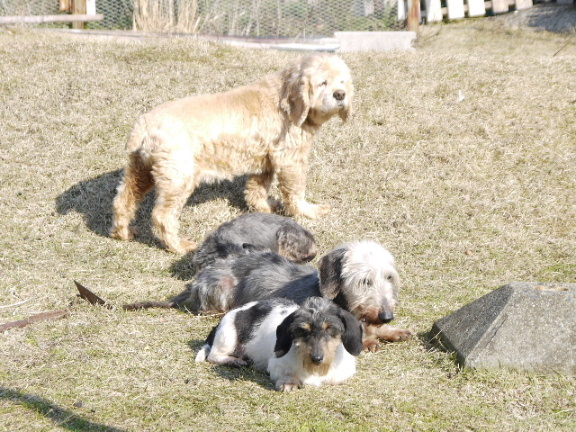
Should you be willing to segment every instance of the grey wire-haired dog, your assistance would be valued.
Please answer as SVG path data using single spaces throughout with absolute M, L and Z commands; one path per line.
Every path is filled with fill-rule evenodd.
M 238 257 L 256 251 L 269 251 L 281 255 L 294 262 L 306 262 L 311 260 L 316 256 L 317 248 L 313 234 L 291 218 L 274 214 L 258 213 L 247 213 L 221 225 L 213 232 L 209 234 L 194 254 L 192 260 L 197 271 L 212 264 L 217 260 Z
M 310 297 L 300 306 L 288 299 L 276 298 L 249 303 L 227 313 L 218 325 L 212 330 L 205 343 L 196 356 L 196 362 L 207 361 L 222 365 L 242 366 L 253 365 L 256 369 L 268 371 L 276 389 L 280 391 L 290 391 L 306 385 L 338 384 L 352 376 L 356 371 L 356 356 L 360 354 L 363 348 L 362 335 L 362 326 L 351 313 L 340 308 L 330 301 L 320 297 Z
M 394 342 L 408 339 L 413 333 L 409 330 L 386 325 L 393 320 L 400 286 L 400 280 L 393 257 L 390 252 L 374 241 L 357 241 L 338 247 L 321 258 L 318 270 L 308 265 L 296 264 L 279 255 L 268 252 L 259 252 L 219 261 L 199 273 L 195 280 L 188 284 L 187 289 L 169 301 L 159 302 L 151 301 L 125 305 L 127 310 L 155 307 L 173 308 L 183 308 L 198 314 L 222 313 L 252 301 L 276 297 L 288 298 L 301 305 L 308 297 L 319 296 L 332 300 L 339 306 L 355 315 L 364 325 L 365 348 L 375 350 L 379 340 Z

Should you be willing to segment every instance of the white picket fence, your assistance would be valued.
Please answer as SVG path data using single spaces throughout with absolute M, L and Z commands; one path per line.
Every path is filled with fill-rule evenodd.
M 506 13 L 512 7 L 516 10 L 520 10 L 529 8 L 533 6 L 533 0 L 493 0 L 489 1 L 479 0 L 446 0 L 446 7 L 442 7 L 441 0 L 421 0 L 421 18 L 424 18 L 426 23 L 438 22 L 444 19 L 456 19 L 477 17 L 484 16 L 489 9 L 495 14 Z M 412 4 L 412 0 L 398 0 L 398 20 L 406 19 Z

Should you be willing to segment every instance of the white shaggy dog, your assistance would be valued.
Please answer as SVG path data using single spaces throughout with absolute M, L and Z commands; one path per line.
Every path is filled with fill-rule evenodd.
M 219 324 L 211 333 L 196 357 L 196 362 L 208 361 L 222 365 L 245 366 L 252 364 L 256 369 L 268 371 L 276 389 L 280 391 L 289 391 L 307 385 L 337 384 L 352 376 L 356 371 L 356 357 L 362 350 L 362 326 L 353 315 L 325 299 L 318 297 L 311 297 L 301 306 L 287 299 L 271 299 L 249 303 L 226 314 Z
M 179 216 L 188 198 L 200 183 L 248 175 L 245 196 L 248 205 L 255 211 L 271 214 L 279 204 L 268 198 L 268 192 L 275 176 L 278 180 L 286 213 L 313 218 L 320 217 L 329 211 L 328 206 L 312 204 L 306 201 L 305 194 L 308 158 L 314 136 L 325 122 L 336 115 L 344 120 L 350 115 L 353 89 L 350 71 L 341 58 L 323 53 L 305 56 L 281 72 L 267 76 L 262 81 L 223 93 L 190 97 L 166 103 L 139 117 L 126 145 L 128 160 L 113 206 L 114 214 L 111 236 L 123 240 L 132 239 L 133 233 L 130 224 L 141 201 L 152 188 L 156 187 L 156 200 L 152 215 L 155 231 L 168 250 L 179 253 L 185 253 L 197 247 L 193 241 L 179 237 Z

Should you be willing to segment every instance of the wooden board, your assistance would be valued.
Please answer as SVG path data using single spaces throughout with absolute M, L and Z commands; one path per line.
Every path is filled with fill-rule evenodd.
M 406 7 L 407 9 L 406 3 L 404 0 L 398 0 L 398 20 L 404 20 L 407 18 L 407 14 Z
M 468 17 L 472 17 L 483 16 L 485 15 L 486 11 L 484 0 L 467 0 L 468 8 Z
M 516 10 L 520 10 L 530 8 L 533 6 L 533 1 L 531 0 L 515 0 L 515 6 Z
M 63 14 L 61 15 L 26 16 L 6 16 L 0 17 L 0 24 L 39 24 L 43 23 L 66 22 L 71 22 L 80 21 L 84 22 L 91 21 L 99 21 L 104 18 L 102 14 L 92 15 L 77 15 Z
M 464 4 L 463 0 L 447 0 L 447 7 L 448 13 L 447 15 L 448 19 L 457 19 L 464 18 Z
M 443 20 L 443 16 L 441 4 L 441 0 L 426 0 L 426 22 L 428 23 L 441 21 Z
M 492 10 L 494 14 L 503 13 L 508 12 L 509 8 L 509 4 L 508 0 L 492 0 Z

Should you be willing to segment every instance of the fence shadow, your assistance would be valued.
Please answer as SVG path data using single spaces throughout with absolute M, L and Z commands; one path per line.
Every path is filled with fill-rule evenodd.
M 122 170 L 119 169 L 88 180 L 81 181 L 58 196 L 56 200 L 56 209 L 59 214 L 66 215 L 73 211 L 83 215 L 87 227 L 97 235 L 107 237 L 112 223 L 112 203 L 115 196 L 117 187 L 122 177 Z M 199 186 L 188 200 L 187 205 L 191 206 L 196 205 L 219 198 L 223 198 L 232 206 L 244 211 L 248 210 L 243 193 L 246 181 L 246 176 L 242 176 L 230 181 L 225 181 L 209 184 L 203 184 Z M 138 232 L 136 240 L 146 244 L 162 247 L 153 234 L 151 226 L 151 215 L 155 195 L 152 191 L 143 201 L 133 223 Z
M 97 431 L 102 432 L 123 432 L 125 430 L 93 422 L 69 410 L 63 408 L 41 397 L 28 394 L 15 390 L 0 386 L 0 398 L 16 403 L 36 412 L 41 415 L 49 419 L 60 428 L 72 431 L 79 432 Z

